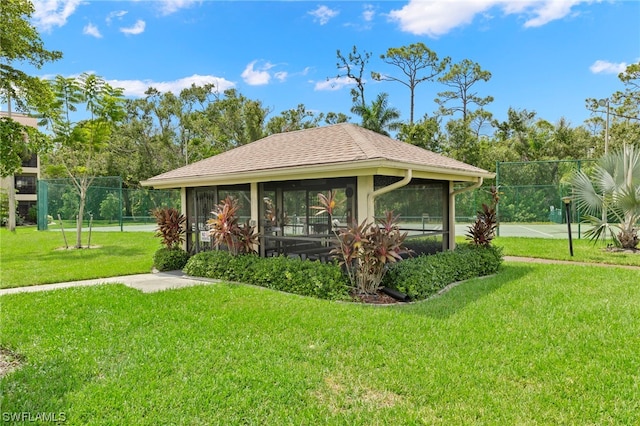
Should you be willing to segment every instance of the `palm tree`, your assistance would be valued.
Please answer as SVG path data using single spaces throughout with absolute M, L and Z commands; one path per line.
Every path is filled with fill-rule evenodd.
M 577 172 L 573 179 L 573 194 L 578 208 L 586 213 L 588 221 L 595 226 L 585 234 L 595 241 L 606 239 L 607 232 L 611 233 L 616 246 L 628 249 L 635 249 L 639 242 L 637 228 L 640 221 L 640 150 L 632 145 L 624 145 L 623 149 L 608 154 L 600 159 L 593 173 L 592 180 L 582 171 Z M 612 224 L 608 223 L 607 217 L 615 217 L 617 223 Z M 613 232 L 613 228 L 617 228 L 618 233 Z
M 351 112 L 361 117 L 362 121 L 361 126 L 365 128 L 387 136 L 389 136 L 388 130 L 394 131 L 400 129 L 402 123 L 399 121 L 400 113 L 398 109 L 388 106 L 388 93 L 380 93 L 372 103 L 368 106 L 364 104 L 356 104 L 351 108 Z

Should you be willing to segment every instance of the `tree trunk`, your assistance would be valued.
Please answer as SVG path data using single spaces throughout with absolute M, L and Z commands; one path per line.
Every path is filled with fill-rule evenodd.
M 82 249 L 82 241 L 81 237 L 83 217 L 85 205 L 87 188 L 82 187 L 80 190 L 80 200 L 77 221 L 76 249 Z
M 7 226 L 10 232 L 14 232 L 16 228 L 16 201 L 15 180 L 15 176 L 11 174 L 8 178 L 8 186 L 7 190 L 8 202 L 8 210 L 9 208 L 8 217 L 8 221 Z
M 13 174 L 9 176 L 9 182 L 7 191 L 9 212 L 8 213 L 8 221 L 7 226 L 10 232 L 14 232 L 16 228 L 16 210 L 15 185 L 15 177 Z M 12 116 L 11 101 L 11 97 L 8 93 L 7 100 L 7 116 L 10 120 Z

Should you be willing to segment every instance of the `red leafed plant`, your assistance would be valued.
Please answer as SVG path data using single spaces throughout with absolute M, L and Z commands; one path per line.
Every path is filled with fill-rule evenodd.
M 259 235 L 256 231 L 255 226 L 251 226 L 248 222 L 240 226 L 237 215 L 239 208 L 237 201 L 228 195 L 212 212 L 213 217 L 207 221 L 210 228 L 210 233 L 216 247 L 226 246 L 230 253 L 234 255 L 249 253 L 255 253 L 258 242 Z
M 186 221 L 186 217 L 174 208 L 158 208 L 151 211 L 151 213 L 156 218 L 157 226 L 155 236 L 163 238 L 161 242 L 167 249 L 178 249 L 185 239 L 184 235 L 185 233 L 184 225 Z
M 496 230 L 498 225 L 498 221 L 496 207 L 499 200 L 499 194 L 496 187 L 492 185 L 491 189 L 492 201 L 490 205 L 482 203 L 482 209 L 477 212 L 477 216 L 473 224 L 469 226 L 469 230 L 465 235 L 467 239 L 472 241 L 474 245 L 486 247 L 490 246 L 492 241 L 495 236 Z
M 394 216 L 392 211 L 387 211 L 384 218 L 377 220 L 375 224 L 364 221 L 360 224 L 354 223 L 341 230 L 334 230 L 337 238 L 336 247 L 332 250 L 332 254 L 337 255 L 340 264 L 344 266 L 352 284 L 358 292 L 366 294 L 376 294 L 389 264 L 394 263 L 402 259 L 401 255 L 410 251 L 402 245 L 408 234 L 400 232 L 398 224 L 400 215 Z M 327 197 L 323 194 L 318 194 L 321 206 L 313 207 L 323 213 L 332 214 L 335 207 L 335 195 L 332 191 Z

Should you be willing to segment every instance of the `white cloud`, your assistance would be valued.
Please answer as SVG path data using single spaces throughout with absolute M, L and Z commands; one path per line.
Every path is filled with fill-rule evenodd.
M 102 35 L 99 30 L 97 26 L 96 26 L 91 23 L 88 23 L 83 29 L 83 34 L 92 36 L 98 38 L 102 38 Z
M 597 60 L 589 68 L 592 73 L 597 74 L 618 74 L 623 72 L 627 69 L 627 64 L 623 62 L 619 63 L 614 63 L 604 60 Z
M 279 71 L 281 72 L 276 72 L 274 75 L 275 78 L 281 82 L 283 82 L 287 80 L 289 74 L 285 71 Z
M 194 84 L 200 86 L 207 84 L 214 84 L 217 91 L 221 92 L 235 86 L 234 83 L 223 78 L 207 75 L 195 75 L 172 81 L 160 82 L 155 82 L 151 80 L 108 80 L 107 82 L 113 87 L 124 89 L 124 95 L 131 97 L 141 97 L 145 96 L 145 92 L 149 87 L 153 87 L 161 92 L 170 92 L 177 94 L 182 90 L 190 87 Z
M 548 1 L 544 2 L 538 7 L 534 9 L 533 13 L 535 16 L 525 22 L 524 27 L 537 27 L 542 26 L 552 21 L 563 18 L 571 13 L 571 8 L 583 0 L 564 0 L 562 1 Z
M 129 27 L 121 27 L 120 30 L 123 33 L 129 35 L 137 35 L 143 33 L 145 29 L 146 25 L 145 21 L 141 20 L 137 20 L 135 24 L 133 26 Z
M 274 68 L 272 64 L 268 62 L 261 66 L 256 69 L 257 59 L 248 64 L 245 69 L 242 73 L 241 76 L 246 83 L 250 85 L 265 85 L 269 83 L 271 78 L 271 74 L 267 71 L 272 68 Z
M 129 12 L 122 10 L 118 11 L 116 11 L 110 12 L 107 16 L 105 20 L 106 20 L 107 24 L 110 24 L 113 19 L 116 18 L 119 20 Z
M 477 15 L 490 16 L 487 12 L 495 7 L 501 9 L 504 15 L 522 15 L 528 19 L 524 22 L 524 27 L 538 27 L 571 14 L 573 6 L 585 2 L 590 2 L 594 0 L 473 0 L 463 1 L 438 1 L 428 2 L 421 0 L 410 0 L 408 4 L 400 9 L 392 10 L 389 14 L 390 19 L 397 22 L 403 31 L 418 35 L 426 35 L 432 37 L 437 37 L 447 33 L 455 28 L 470 24 Z
M 370 4 L 366 4 L 365 6 L 364 4 L 363 18 L 365 22 L 371 22 L 375 16 L 375 10 L 374 6 Z
M 162 0 L 158 3 L 160 3 L 160 10 L 163 15 L 168 15 L 176 12 L 181 9 L 187 8 L 197 3 L 201 3 L 201 0 Z
M 324 5 L 323 5 L 312 11 L 307 13 L 314 17 L 314 22 L 318 22 L 322 25 L 328 24 L 329 20 L 333 18 L 339 14 L 339 11 L 330 8 Z
M 61 27 L 65 25 L 68 19 L 75 11 L 81 3 L 81 0 L 34 0 L 33 3 L 35 10 L 32 16 L 35 26 L 42 31 L 49 32 L 55 27 Z
M 336 91 L 341 89 L 346 86 L 355 85 L 356 81 L 348 77 L 343 76 L 343 77 L 328 78 L 328 79 L 324 81 L 316 82 L 314 88 L 315 91 Z
M 312 68 L 310 67 L 305 67 L 299 74 L 304 76 L 308 75 Z

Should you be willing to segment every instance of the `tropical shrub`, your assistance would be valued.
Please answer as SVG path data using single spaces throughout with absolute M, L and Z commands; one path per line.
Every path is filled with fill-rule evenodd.
M 171 248 L 163 247 L 155 252 L 153 260 L 154 266 L 158 271 L 167 271 L 180 270 L 184 268 L 189 258 L 189 254 L 180 248 Z
M 343 266 L 352 285 L 358 293 L 369 294 L 376 294 L 389 264 L 402 260 L 402 255 L 410 251 L 403 245 L 408 233 L 401 233 L 398 225 L 400 215 L 394 216 L 392 211 L 386 211 L 384 219 L 378 219 L 375 224 L 364 221 L 360 224 L 354 223 L 350 224 L 345 228 L 333 231 L 337 238 L 336 247 L 330 252 L 338 257 L 340 266 Z M 332 191 L 327 195 L 319 193 L 320 206 L 312 206 L 313 209 L 319 210 L 318 214 L 327 214 L 332 218 L 335 210 L 339 204 L 336 200 L 336 192 Z
M 248 221 L 244 225 L 240 225 L 237 215 L 239 208 L 237 201 L 228 195 L 220 204 L 216 206 L 213 212 L 213 218 L 208 220 L 208 224 L 214 245 L 218 248 L 224 246 L 233 255 L 252 253 L 257 252 L 257 247 L 259 240 L 259 235 L 256 231 L 256 227 L 250 225 Z
M 234 255 L 226 251 L 210 251 L 199 253 L 191 257 L 183 270 L 187 275 L 241 282 L 296 294 L 332 300 L 346 300 L 350 297 L 348 283 L 339 266 L 335 264 L 326 264 L 282 256 L 276 257 L 262 258 L 252 254 Z
M 615 245 L 627 249 L 635 249 L 639 243 L 638 234 L 638 225 L 640 221 L 640 150 L 632 145 L 625 145 L 622 150 L 612 152 L 602 157 L 598 162 L 591 176 L 582 171 L 578 171 L 572 178 L 573 195 L 578 209 L 585 213 L 585 220 L 594 226 L 584 234 L 594 241 L 607 240 L 607 234 L 611 235 Z M 617 223 L 609 223 L 608 217 L 614 217 Z
M 451 283 L 476 277 L 497 273 L 502 262 L 501 248 L 493 246 L 478 246 L 470 244 L 458 245 L 455 250 L 437 253 L 432 255 L 414 257 L 390 266 L 388 271 L 383 280 L 383 285 L 406 294 L 413 300 L 423 300 L 436 293 Z
M 184 225 L 186 221 L 186 217 L 174 208 L 159 208 L 151 211 L 152 215 L 156 218 L 157 227 L 155 236 L 162 238 L 161 242 L 167 249 L 180 248 L 180 246 L 184 241 L 185 237 L 184 236 L 185 232 Z
M 496 208 L 499 201 L 499 195 L 496 187 L 492 185 L 491 189 L 492 201 L 490 205 L 483 203 L 481 210 L 477 212 L 477 216 L 474 222 L 469 226 L 469 230 L 465 235 L 474 245 L 488 247 L 495 236 L 498 223 Z

